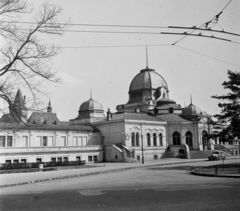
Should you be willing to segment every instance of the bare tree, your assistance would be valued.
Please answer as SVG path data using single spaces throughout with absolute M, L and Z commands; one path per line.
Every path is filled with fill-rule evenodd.
M 66 25 L 58 22 L 61 11 L 61 8 L 47 3 L 43 4 L 31 22 L 29 22 L 29 18 L 34 14 L 34 8 L 25 1 L 21 0 L 0 0 L 0 40 L 3 45 L 0 45 L 0 99 L 5 102 L 11 109 L 14 95 L 19 87 L 29 90 L 30 96 L 28 96 L 32 101 L 33 108 L 37 106 L 39 101 L 38 94 L 44 92 L 42 81 L 47 80 L 58 84 L 59 80 L 51 69 L 51 59 L 59 53 L 59 49 L 52 42 L 48 42 L 47 35 L 58 36 L 63 34 L 63 30 Z M 25 21 L 27 17 L 28 22 Z

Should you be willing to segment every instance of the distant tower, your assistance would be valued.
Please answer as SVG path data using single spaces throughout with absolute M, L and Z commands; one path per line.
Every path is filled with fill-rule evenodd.
M 52 113 L 52 109 L 51 102 L 49 99 L 49 105 L 48 103 L 47 111 L 48 113 Z
M 11 117 L 13 117 L 17 122 L 26 121 L 28 113 L 28 110 L 25 104 L 26 98 L 25 100 L 25 95 L 23 99 L 22 93 L 20 89 L 18 89 L 16 96 L 11 108 L 10 109 L 10 113 Z

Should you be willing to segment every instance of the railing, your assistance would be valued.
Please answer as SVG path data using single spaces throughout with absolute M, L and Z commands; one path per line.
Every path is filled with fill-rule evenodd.
M 224 145 L 216 144 L 214 146 L 215 151 L 216 150 L 220 150 L 230 155 L 233 155 L 233 152 L 225 146 Z
M 8 163 L 0 164 L 0 170 L 20 169 L 37 168 L 39 168 L 39 165 L 42 164 L 44 168 L 49 167 L 66 166 L 70 166 L 83 165 L 85 164 L 85 160 L 81 161 L 72 161 L 54 162 L 41 162 L 23 163 Z

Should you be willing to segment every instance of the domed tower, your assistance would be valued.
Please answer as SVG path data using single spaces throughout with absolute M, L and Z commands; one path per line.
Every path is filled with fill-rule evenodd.
M 118 105 L 116 109 L 119 111 L 133 111 L 138 108 L 139 109 L 143 111 L 147 111 L 153 109 L 155 108 L 153 107 L 160 106 L 166 104 L 176 104 L 176 102 L 170 99 L 169 98 L 169 91 L 167 83 L 164 78 L 153 69 L 146 67 L 146 68 L 141 70 L 133 79 L 130 85 L 128 95 L 129 93 L 129 101 L 124 105 Z
M 183 108 L 181 116 L 183 116 L 183 117 L 192 121 L 198 121 L 202 118 L 201 117 L 202 112 L 200 108 L 196 106 L 191 103 L 190 105 L 184 108 Z
M 161 87 L 165 88 L 164 98 L 169 98 L 169 93 L 168 86 L 165 80 L 162 76 L 155 72 L 155 69 L 146 68 L 140 71 L 140 73 L 135 76 L 132 81 L 130 85 L 128 95 L 129 93 L 129 99 L 128 104 L 133 103 L 140 102 L 147 99 L 148 100 L 156 100 L 159 96 L 160 98 L 160 93 L 158 93 Z
M 91 97 L 90 99 L 82 103 L 79 109 L 78 114 L 79 112 L 78 118 L 95 117 L 103 117 L 103 111 L 104 113 L 103 106 L 98 101 L 94 100 Z
M 105 117 L 103 107 L 101 103 L 95 100 L 90 97 L 90 99 L 86 101 L 81 104 L 78 112 L 78 116 L 76 119 L 70 120 L 70 124 L 88 123 L 97 122 L 103 120 Z

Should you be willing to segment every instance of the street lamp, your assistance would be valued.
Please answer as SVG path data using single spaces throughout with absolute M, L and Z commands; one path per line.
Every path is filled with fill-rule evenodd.
M 142 119 L 141 121 L 141 143 L 142 157 L 142 164 L 144 164 L 144 154 L 143 143 L 143 139 L 142 126 Z

